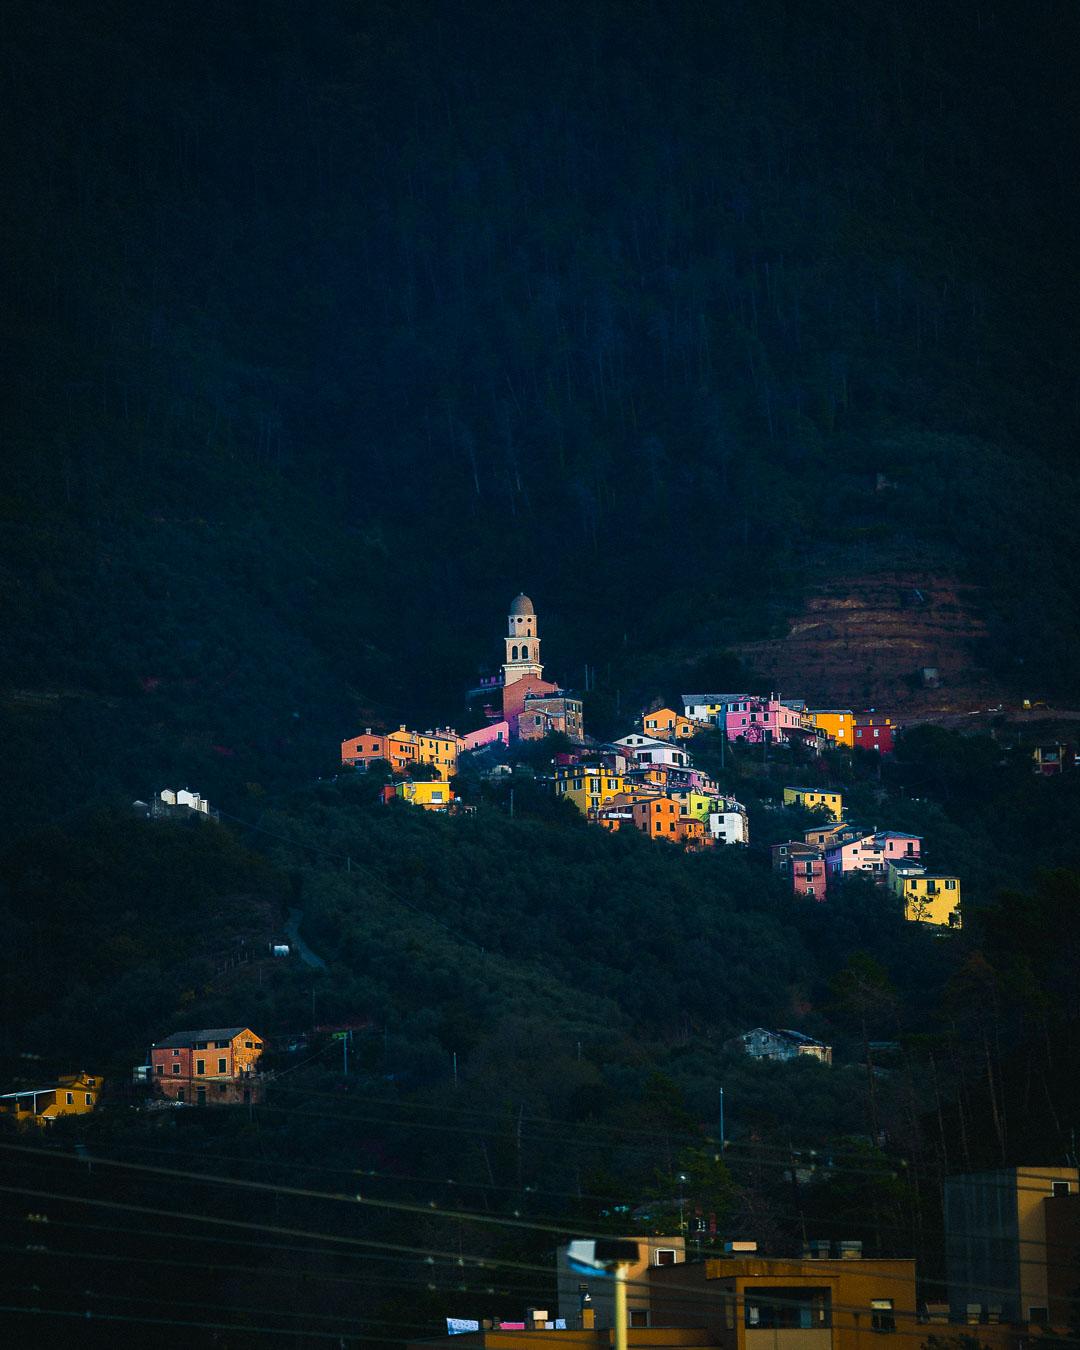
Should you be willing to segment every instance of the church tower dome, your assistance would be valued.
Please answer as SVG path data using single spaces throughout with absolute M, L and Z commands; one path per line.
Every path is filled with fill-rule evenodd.
M 505 659 L 503 666 L 503 684 L 507 686 L 528 675 L 542 676 L 543 667 L 540 661 L 540 642 L 537 617 L 533 603 L 523 592 L 511 601 L 509 612 Z

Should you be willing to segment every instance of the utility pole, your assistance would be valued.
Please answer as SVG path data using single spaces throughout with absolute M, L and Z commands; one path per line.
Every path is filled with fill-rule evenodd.
M 720 1150 L 722 1154 L 725 1147 L 725 1129 L 724 1106 L 724 1089 L 721 1085 L 719 1092 L 719 1118 L 720 1140 Z

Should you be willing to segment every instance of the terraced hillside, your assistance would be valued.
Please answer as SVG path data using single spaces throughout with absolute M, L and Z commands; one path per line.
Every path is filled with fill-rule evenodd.
M 896 570 L 877 573 L 840 575 L 811 587 L 801 610 L 791 616 L 789 632 L 783 637 L 738 644 L 735 649 L 750 666 L 771 677 L 781 691 L 843 706 L 882 706 L 910 712 L 959 711 L 1004 701 L 1007 693 L 987 667 L 989 634 L 980 588 L 949 575 Z M 938 670 L 938 684 L 924 684 L 920 673 L 926 666 Z

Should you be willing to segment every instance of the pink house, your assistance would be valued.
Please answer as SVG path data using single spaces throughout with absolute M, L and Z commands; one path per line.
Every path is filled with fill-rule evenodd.
M 492 744 L 507 743 L 509 739 L 509 724 L 505 721 L 498 721 L 462 736 L 461 751 L 472 751 Z
M 772 869 L 788 879 L 793 896 L 808 897 L 820 902 L 826 897 L 826 874 L 825 857 L 821 849 L 815 848 L 799 841 L 790 841 L 772 846 Z
M 870 873 L 880 884 L 885 881 L 889 862 L 916 859 L 921 855 L 922 837 L 895 831 L 881 831 L 850 839 L 842 839 L 831 845 L 826 845 L 824 854 L 826 869 L 830 880 L 834 880 L 844 875 L 857 872 Z
M 724 712 L 720 716 L 726 724 L 726 732 L 729 740 L 741 739 L 750 743 L 759 742 L 767 738 L 771 741 L 786 741 L 792 735 L 802 736 L 806 734 L 800 711 L 784 703 L 776 696 L 767 697 L 746 697 L 727 704 Z

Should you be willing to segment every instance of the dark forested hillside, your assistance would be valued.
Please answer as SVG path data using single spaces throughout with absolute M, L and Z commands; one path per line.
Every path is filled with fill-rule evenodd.
M 180 13 L 113 0 L 93 8 L 23 0 L 10 11 L 3 207 L 10 390 L 0 583 L 14 632 L 0 677 L 15 744 L 108 760 L 125 739 L 108 707 L 146 726 L 154 772 L 169 772 L 178 720 L 207 774 L 264 782 L 266 756 L 307 764 L 331 729 L 323 712 L 358 696 L 405 715 L 453 715 L 462 683 L 485 656 L 508 593 L 523 585 L 542 596 L 551 653 L 569 680 L 588 660 L 602 683 L 633 689 L 642 664 L 675 648 L 705 655 L 737 638 L 768 636 L 809 578 L 847 564 L 949 567 L 989 585 L 993 640 L 987 660 L 1063 694 L 1076 691 L 1077 582 L 1068 560 L 1076 498 L 1075 268 L 1073 264 L 1076 9 L 1047 3 L 1038 22 L 1014 4 L 463 4 L 189 7 Z M 240 774 L 212 757 L 227 705 L 232 737 L 258 749 Z M 644 596 L 630 574 L 647 557 L 687 583 Z M 41 709 L 27 692 L 91 699 L 74 717 Z M 139 707 L 145 680 L 158 681 L 151 711 Z M 105 751 L 86 729 L 109 724 Z

